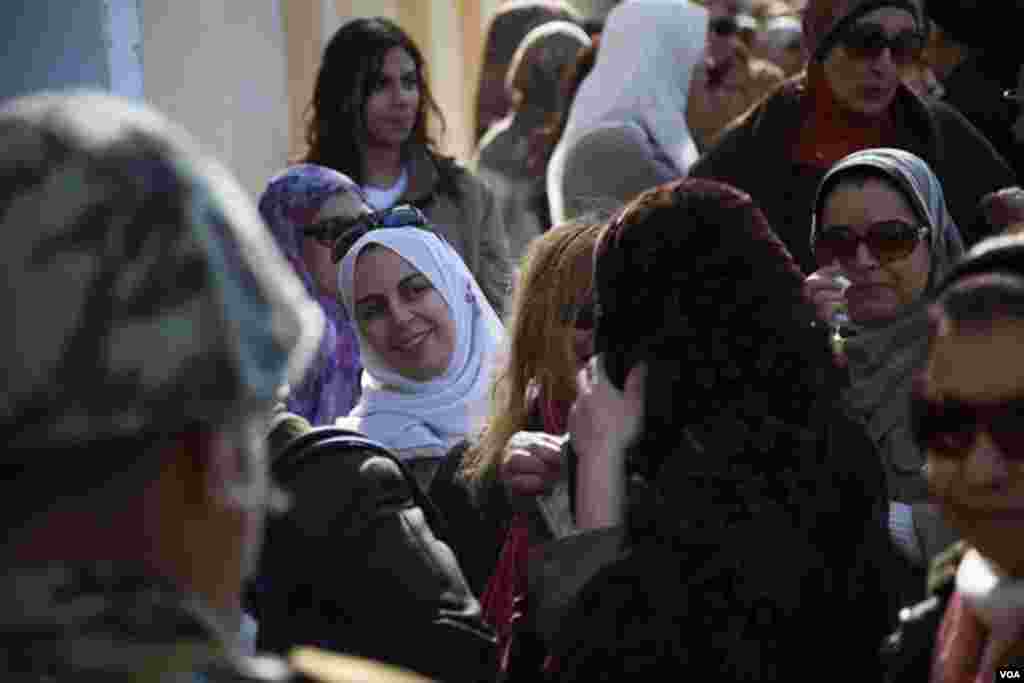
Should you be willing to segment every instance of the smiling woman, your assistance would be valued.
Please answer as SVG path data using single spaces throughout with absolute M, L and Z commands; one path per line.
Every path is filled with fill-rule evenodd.
M 505 338 L 503 326 L 460 257 L 449 244 L 425 228 L 411 227 L 377 228 L 366 233 L 348 250 L 339 268 L 339 288 L 344 305 L 354 319 L 365 371 L 362 397 L 349 416 L 338 421 L 338 425 L 359 431 L 393 448 L 404 461 L 421 463 L 412 469 L 427 482 L 445 451 L 481 427 L 493 370 Z

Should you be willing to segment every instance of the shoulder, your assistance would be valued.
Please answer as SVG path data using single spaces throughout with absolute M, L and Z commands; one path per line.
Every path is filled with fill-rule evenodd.
M 691 175 L 698 177 L 728 176 L 742 170 L 759 168 L 760 164 L 750 164 L 750 155 L 757 149 L 779 148 L 780 152 L 771 157 L 784 158 L 787 146 L 793 141 L 805 117 L 806 78 L 802 75 L 782 82 L 760 102 L 730 123 L 712 142 L 708 150 L 689 171 Z

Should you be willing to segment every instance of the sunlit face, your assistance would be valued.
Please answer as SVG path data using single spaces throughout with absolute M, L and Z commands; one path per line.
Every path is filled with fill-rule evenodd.
M 917 301 L 926 289 L 931 263 L 929 244 L 926 238 L 918 243 L 911 254 L 902 259 L 882 264 L 863 242 L 858 246 L 856 258 L 841 265 L 851 284 L 846 293 L 849 316 L 857 324 L 879 323 L 897 317 L 904 308 Z M 845 226 L 860 235 L 864 235 L 870 226 L 881 221 L 898 220 L 919 226 L 920 221 L 905 197 L 887 182 L 877 179 L 840 181 L 825 200 L 821 214 L 821 226 L 824 231 L 831 226 Z
M 420 105 L 420 84 L 415 61 L 404 48 L 397 46 L 390 49 L 385 55 L 377 82 L 371 86 L 365 105 L 366 137 L 367 145 L 389 148 L 399 147 L 408 140 L 414 128 Z
M 301 244 L 303 261 L 321 292 L 329 297 L 337 299 L 339 295 L 338 288 L 338 275 L 337 264 L 332 261 L 332 251 L 331 246 L 313 238 L 305 237 Z M 324 202 L 313 222 L 319 222 L 330 218 L 339 217 L 348 219 L 371 213 L 372 209 L 356 195 L 349 192 L 341 192 L 334 195 Z
M 1008 460 L 986 431 L 979 430 L 972 446 L 958 457 L 946 457 L 931 450 L 927 452 L 927 472 L 929 487 L 944 516 L 965 539 L 1008 571 L 1013 570 L 1019 577 L 1024 566 L 1024 545 L 1019 541 L 1024 530 L 1024 464 Z M 1024 341 L 1024 320 L 1001 320 L 990 326 L 958 330 L 944 327 L 935 338 L 926 370 L 926 395 L 978 402 L 999 402 L 1024 396 L 1024 363 L 1020 363 L 1020 350 Z
M 840 43 L 831 50 L 823 65 L 827 81 L 837 101 L 851 112 L 868 116 L 877 116 L 886 111 L 895 97 L 900 79 L 900 68 L 894 63 L 890 50 L 886 49 L 876 58 L 863 59 L 852 54 Z M 917 31 L 916 19 L 905 10 L 894 8 L 882 8 L 867 14 L 856 23 L 858 27 L 869 24 L 875 24 L 891 38 L 905 31 Z
M 449 306 L 427 277 L 393 250 L 380 246 L 368 248 L 361 252 L 355 264 L 353 294 L 355 317 L 360 330 L 374 352 L 394 371 L 406 378 L 417 381 L 425 381 L 442 376 L 450 364 L 456 345 L 456 328 Z

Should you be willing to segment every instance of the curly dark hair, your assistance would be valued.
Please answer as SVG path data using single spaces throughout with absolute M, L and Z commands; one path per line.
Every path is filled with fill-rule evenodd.
M 603 232 L 596 251 L 595 288 L 600 310 L 594 348 L 617 359 L 627 368 L 640 361 L 647 363 L 644 434 L 627 455 L 632 470 L 671 494 L 684 481 L 715 481 L 714 486 L 696 486 L 718 502 L 691 497 L 699 516 L 721 508 L 722 496 L 743 500 L 786 500 L 790 493 L 755 490 L 762 485 L 796 486 L 809 451 L 800 444 L 818 442 L 822 407 L 834 408 L 846 378 L 836 363 L 823 328 L 816 325 L 814 309 L 803 294 L 803 274 L 748 194 L 712 181 L 686 179 L 649 190 L 630 202 Z M 798 472 L 793 478 L 779 475 L 791 467 Z
M 326 166 L 346 174 L 358 183 L 363 183 L 363 150 L 367 128 L 365 117 L 366 102 L 380 74 L 386 53 L 394 47 L 399 47 L 406 51 L 415 63 L 420 90 L 420 105 L 415 124 L 407 144 L 424 146 L 436 155 L 438 146 L 429 131 L 429 120 L 432 115 L 440 126 L 442 135 L 445 129 L 444 117 L 432 95 L 426 78 L 424 57 L 409 35 L 393 22 L 383 17 L 353 19 L 340 28 L 326 46 L 315 84 L 306 133 L 308 149 L 302 161 Z

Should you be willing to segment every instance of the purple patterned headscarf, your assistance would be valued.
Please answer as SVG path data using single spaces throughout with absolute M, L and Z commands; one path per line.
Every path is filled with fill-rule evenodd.
M 332 169 L 312 164 L 298 164 L 287 168 L 270 181 L 259 202 L 259 210 L 287 259 L 303 281 L 308 292 L 323 308 L 327 322 L 319 353 L 302 381 L 292 386 L 286 402 L 288 410 L 304 417 L 313 425 L 332 424 L 336 418 L 347 415 L 359 398 L 359 383 L 362 366 L 354 327 L 343 306 L 334 298 L 320 291 L 301 254 L 302 228 L 314 221 L 325 201 L 340 192 L 351 192 L 364 201 L 365 197 L 360 187 L 348 177 Z

